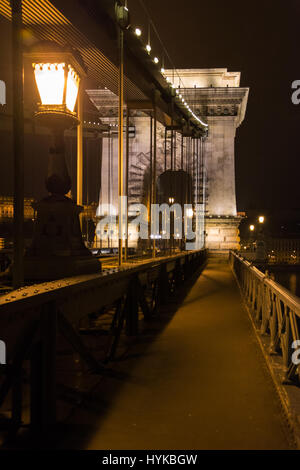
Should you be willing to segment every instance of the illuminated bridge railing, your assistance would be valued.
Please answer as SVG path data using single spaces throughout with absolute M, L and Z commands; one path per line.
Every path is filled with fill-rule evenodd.
M 271 279 L 235 252 L 230 252 L 230 261 L 231 267 L 236 277 L 253 319 L 253 320 L 261 335 L 269 335 L 269 353 L 281 356 L 284 368 L 285 378 L 299 383 L 300 373 L 298 365 L 292 359 L 294 355 L 300 346 L 293 342 L 300 340 L 299 332 L 300 326 L 300 299 L 294 295 L 289 291 Z

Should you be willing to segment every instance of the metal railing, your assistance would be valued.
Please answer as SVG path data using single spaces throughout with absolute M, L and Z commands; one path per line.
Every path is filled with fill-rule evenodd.
M 300 321 L 300 299 L 289 291 L 260 271 L 248 261 L 235 252 L 230 252 L 230 264 L 239 284 L 252 316 L 253 320 L 261 335 L 270 335 L 269 353 L 278 355 L 282 357 L 282 362 L 285 369 L 286 379 L 299 382 L 300 371 L 297 364 L 292 360 L 295 349 L 300 347 L 294 342 L 300 339 L 299 333 Z
M 0 407 L 11 396 L 11 418 L 8 424 L 9 431 L 15 434 L 22 422 L 22 389 L 24 385 L 24 363 L 29 364 L 30 410 L 30 425 L 33 430 L 39 432 L 48 430 L 56 421 L 56 357 L 58 332 L 66 341 L 93 373 L 113 375 L 114 372 L 106 366 L 109 360 L 114 359 L 115 353 L 123 327 L 129 336 L 137 336 L 139 328 L 139 311 L 145 320 L 150 320 L 152 316 L 158 313 L 160 305 L 168 303 L 169 298 L 184 282 L 195 274 L 204 263 L 206 258 L 206 250 L 202 250 L 136 262 L 129 267 L 108 269 L 101 273 L 78 276 L 22 288 L 0 297 L 0 339 L 5 342 L 7 350 L 7 363 L 0 366 Z M 107 307 L 112 311 L 111 322 L 108 328 L 108 342 L 104 357 L 99 360 L 83 340 L 78 322 L 91 314 L 101 316 Z

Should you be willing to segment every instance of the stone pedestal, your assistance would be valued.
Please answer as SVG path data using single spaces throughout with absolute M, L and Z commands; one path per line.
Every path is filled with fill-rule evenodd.
M 68 198 L 63 196 L 56 197 L 51 196 L 35 204 L 34 208 L 37 212 L 37 219 L 35 225 L 35 231 L 33 241 L 31 246 L 24 257 L 24 269 L 25 279 L 30 280 L 52 280 L 82 274 L 97 272 L 101 272 L 101 263 L 96 259 L 92 255 L 83 243 L 79 219 L 79 215 L 82 210 L 82 208 Z
M 206 242 L 206 246 L 209 250 L 216 251 L 226 252 L 240 248 L 239 241 L 240 241 L 239 234 L 239 229 L 238 229 L 241 219 L 240 217 L 210 217 L 210 216 L 206 218 L 206 231 L 207 235 Z

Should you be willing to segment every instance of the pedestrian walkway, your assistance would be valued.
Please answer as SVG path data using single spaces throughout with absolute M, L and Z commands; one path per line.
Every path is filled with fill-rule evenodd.
M 162 331 L 152 339 L 145 350 L 127 361 L 131 379 L 121 384 L 111 400 L 106 386 L 101 387 L 103 404 L 102 412 L 94 412 L 88 407 L 78 409 L 70 420 L 78 425 L 79 441 L 75 434 L 71 446 L 92 449 L 288 449 L 289 438 L 286 423 L 270 376 L 242 301 L 240 293 L 227 261 L 223 258 L 210 258 L 207 266 L 194 284 L 183 302 Z

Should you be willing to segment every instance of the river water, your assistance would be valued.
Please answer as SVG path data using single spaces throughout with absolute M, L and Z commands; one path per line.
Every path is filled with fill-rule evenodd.
M 278 271 L 274 270 L 276 271 L 270 273 L 270 277 L 283 286 L 299 297 L 300 297 L 300 271 Z

